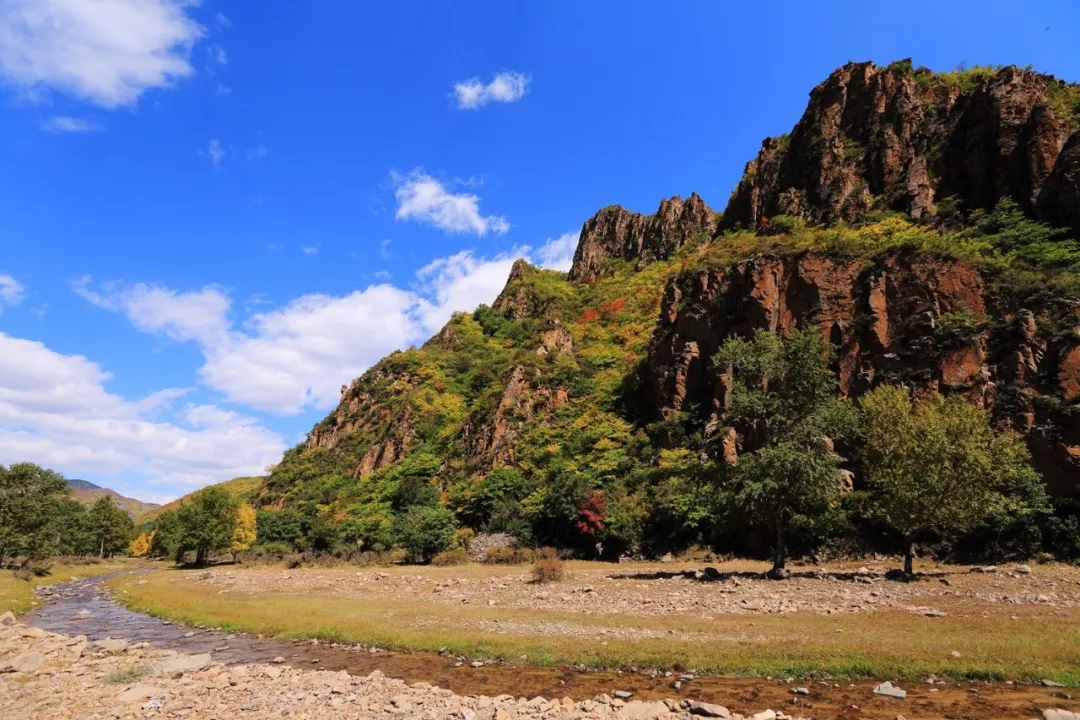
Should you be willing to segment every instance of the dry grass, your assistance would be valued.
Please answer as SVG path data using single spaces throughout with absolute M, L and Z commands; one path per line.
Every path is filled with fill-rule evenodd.
M 933 619 L 893 610 L 833 616 L 802 612 L 786 614 L 723 614 L 708 618 L 691 612 L 648 617 L 605 614 L 603 606 L 588 614 L 479 604 L 447 605 L 424 601 L 422 596 L 366 598 L 324 596 L 317 593 L 240 592 L 229 590 L 211 594 L 186 571 L 165 571 L 142 576 L 144 586 L 122 577 L 112 583 L 128 592 L 120 596 L 129 607 L 188 623 L 290 638 L 302 637 L 428 652 L 444 649 L 470 657 L 494 657 L 539 664 L 579 664 L 594 667 L 648 667 L 743 675 L 822 675 L 920 680 L 931 674 L 958 679 L 1055 679 L 1070 685 L 1080 685 L 1080 615 L 1074 610 L 1064 614 L 1040 613 L 1010 622 L 1007 607 L 995 613 L 957 613 Z M 506 568 L 472 564 L 458 567 L 394 569 L 438 580 L 463 576 L 484 578 L 506 573 Z M 576 634 L 542 632 L 543 625 L 577 628 Z M 571 563 L 577 573 L 591 564 Z
M 133 569 L 137 566 L 146 566 L 145 562 L 126 560 L 110 560 L 102 562 L 92 562 L 72 564 L 66 563 L 53 565 L 45 575 L 33 577 L 29 580 L 23 580 L 16 577 L 14 572 L 7 570 L 0 570 L 0 613 L 10 610 L 17 615 L 28 611 L 38 604 L 34 597 L 34 589 L 38 587 L 67 581 L 73 578 L 80 578 Z

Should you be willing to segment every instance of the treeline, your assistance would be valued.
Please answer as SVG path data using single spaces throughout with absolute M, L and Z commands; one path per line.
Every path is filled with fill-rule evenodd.
M 0 567 L 17 562 L 25 566 L 47 557 L 58 555 L 94 556 L 107 558 L 126 551 L 134 533 L 134 524 L 131 518 L 108 497 L 103 497 L 87 507 L 70 496 L 68 484 L 62 475 L 30 463 L 17 463 L 6 467 L 0 464 Z
M 624 441 L 625 428 L 579 422 L 571 434 L 539 438 L 524 461 L 474 477 L 453 478 L 453 464 L 433 453 L 415 452 L 390 467 L 361 478 L 342 477 L 323 452 L 291 450 L 282 466 L 293 475 L 284 508 L 258 511 L 258 544 L 279 549 L 349 556 L 401 548 L 412 560 L 425 561 L 444 550 L 463 546 L 471 532 L 508 532 L 521 547 L 558 546 L 584 557 L 655 556 L 701 544 L 723 553 L 772 554 L 776 574 L 783 575 L 787 554 L 903 552 L 910 573 L 917 548 L 955 559 L 1032 555 L 1049 551 L 1063 558 L 1080 554 L 1080 532 L 1075 511 L 1056 513 L 1020 435 L 993 427 L 988 413 L 958 397 L 927 396 L 913 400 L 905 387 L 885 385 L 856 400 L 841 399 L 830 363 L 831 344 L 813 326 L 783 338 L 771 332 L 727 340 L 717 356 L 715 369 L 731 392 L 720 422 L 704 436 L 682 416 L 651 425 L 648 437 Z

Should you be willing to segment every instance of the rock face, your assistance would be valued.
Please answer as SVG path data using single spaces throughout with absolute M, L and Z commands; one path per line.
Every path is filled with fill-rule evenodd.
M 1050 223 L 1070 227 L 1080 234 L 1080 136 L 1078 129 L 1080 90 L 1048 76 L 1010 66 L 993 73 L 976 71 L 939 77 L 924 69 L 913 70 L 908 61 L 880 68 L 869 62 L 844 65 L 811 92 L 808 108 L 789 136 L 765 139 L 758 157 L 749 164 L 724 213 L 722 229 L 741 225 L 754 229 L 775 215 L 795 216 L 814 223 L 859 219 L 875 206 L 904 211 L 917 220 L 939 212 L 942 200 L 955 196 L 967 210 L 991 208 L 1002 197 L 1012 197 L 1023 209 Z
M 577 282 L 592 282 L 603 275 L 605 260 L 619 259 L 641 263 L 668 258 L 686 242 L 699 235 L 711 236 L 716 228 L 715 214 L 695 192 L 685 202 L 677 196 L 663 201 L 655 214 L 646 216 L 631 212 L 620 206 L 608 206 L 584 223 L 568 279 Z
M 978 405 L 993 410 L 1000 421 L 1028 434 L 1039 467 L 1054 490 L 1080 492 L 1080 422 L 1075 414 L 1054 412 L 1055 403 L 1038 403 L 1040 397 L 1076 398 L 1080 393 L 1077 371 L 1080 366 L 1080 302 L 1056 298 L 1034 307 L 1016 307 L 997 293 L 992 279 L 969 262 L 891 255 L 872 263 L 859 259 L 840 260 L 812 254 L 799 257 L 761 258 L 745 261 L 727 270 L 713 269 L 679 275 L 667 285 L 647 364 L 649 393 L 656 415 L 667 416 L 693 406 L 702 408 L 707 436 L 711 434 L 717 456 L 735 462 L 730 435 L 721 433 L 716 419 L 728 400 L 722 370 L 712 367 L 711 359 L 726 337 L 749 334 L 759 327 L 783 333 L 809 323 L 817 324 L 836 346 L 836 370 L 842 394 L 854 397 L 883 381 L 901 382 L 921 393 L 960 393 Z

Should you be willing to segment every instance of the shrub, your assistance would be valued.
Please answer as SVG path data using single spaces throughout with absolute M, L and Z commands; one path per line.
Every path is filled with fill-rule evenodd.
M 533 583 L 542 584 L 559 581 L 565 578 L 565 563 L 552 552 L 551 556 L 542 557 L 538 557 L 532 567 L 532 571 Z
M 467 554 L 471 547 L 472 542 L 475 536 L 475 532 L 472 528 L 464 527 L 456 530 L 451 544 L 451 549 L 460 550 Z
M 504 547 L 492 547 L 485 552 L 484 559 L 484 563 L 495 564 L 510 565 L 525 564 L 532 561 L 535 557 L 535 553 L 527 549 Z
M 469 560 L 469 556 L 467 551 L 461 549 L 444 551 L 434 556 L 430 563 L 435 566 L 453 566 L 466 564 Z
M 105 676 L 104 682 L 108 684 L 125 685 L 133 683 L 141 679 L 149 673 L 149 668 L 142 666 L 133 667 L 118 669 Z

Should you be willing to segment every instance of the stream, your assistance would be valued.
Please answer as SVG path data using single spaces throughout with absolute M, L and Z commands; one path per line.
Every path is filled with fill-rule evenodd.
M 376 670 L 408 682 L 427 682 L 463 695 L 513 696 L 584 699 L 618 690 L 633 692 L 634 699 L 648 700 L 688 698 L 725 705 L 735 711 L 756 711 L 768 706 L 794 715 L 849 718 L 868 717 L 973 718 L 1028 718 L 1041 715 L 1041 709 L 1056 707 L 1080 712 L 1080 701 L 1072 699 L 1073 690 L 997 683 L 899 683 L 910 692 L 904 701 L 873 695 L 874 681 L 837 682 L 712 676 L 684 679 L 676 689 L 677 673 L 669 676 L 615 671 L 580 671 L 567 667 L 533 666 L 519 667 L 497 662 L 477 668 L 451 657 L 436 654 L 365 650 L 326 642 L 282 640 L 185 626 L 126 609 L 113 600 L 103 584 L 120 573 L 43 587 L 37 592 L 47 602 L 23 618 L 26 623 L 52 632 L 85 636 L 91 640 L 112 637 L 184 653 L 211 653 L 214 660 L 227 664 L 269 663 L 281 656 L 287 664 L 300 669 L 344 670 L 359 677 Z M 812 691 L 808 697 L 791 692 L 800 685 Z

